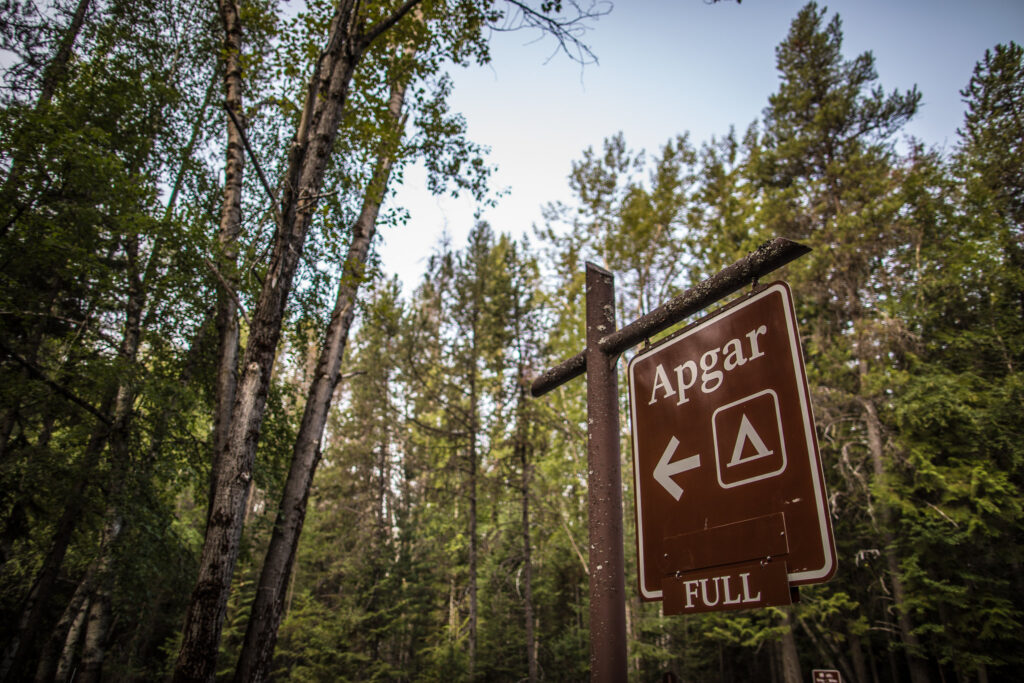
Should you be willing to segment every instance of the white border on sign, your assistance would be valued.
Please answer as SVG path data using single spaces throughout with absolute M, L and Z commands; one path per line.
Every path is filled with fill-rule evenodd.
M 828 535 L 828 514 L 824 484 L 815 455 L 817 451 L 813 428 L 814 421 L 806 390 L 806 379 L 799 337 L 796 330 L 791 291 L 786 283 L 779 281 L 772 284 L 720 314 L 712 314 L 679 336 L 638 354 L 630 361 L 628 369 L 635 500 L 635 512 L 637 520 L 638 570 L 640 590 L 646 600 L 658 600 L 664 596 L 661 590 L 648 590 L 644 556 L 642 487 L 637 449 L 636 418 L 636 398 L 633 393 L 634 379 L 633 372 L 636 363 L 677 343 L 753 303 L 773 294 L 781 294 L 794 369 L 800 375 L 794 378 L 801 386 L 798 392 L 814 494 L 817 505 L 820 535 L 825 556 L 823 566 L 818 569 L 787 574 L 790 582 L 809 582 L 826 577 L 832 572 L 835 561 Z M 651 487 L 656 483 L 651 479 Z

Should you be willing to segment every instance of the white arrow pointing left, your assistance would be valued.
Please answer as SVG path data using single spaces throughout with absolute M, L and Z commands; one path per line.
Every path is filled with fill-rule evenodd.
M 669 442 L 654 470 L 654 478 L 660 484 L 678 501 L 683 494 L 683 490 L 672 478 L 672 476 L 701 466 L 699 453 L 672 463 L 671 459 L 680 443 L 674 435 Z

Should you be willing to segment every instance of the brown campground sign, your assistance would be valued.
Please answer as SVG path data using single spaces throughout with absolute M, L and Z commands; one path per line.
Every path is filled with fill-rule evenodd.
M 777 282 L 747 296 L 636 356 L 628 366 L 636 501 L 639 589 L 644 600 L 664 600 L 665 614 L 744 608 L 790 603 L 790 586 L 828 581 L 836 569 L 835 551 L 791 293 L 786 283 Z

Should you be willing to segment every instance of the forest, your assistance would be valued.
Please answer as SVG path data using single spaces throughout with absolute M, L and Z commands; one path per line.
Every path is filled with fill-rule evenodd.
M 589 677 L 586 382 L 579 378 L 536 400 L 529 393 L 534 377 L 584 348 L 584 263 L 591 261 L 615 273 L 617 321 L 631 321 L 778 236 L 814 249 L 774 275 L 792 286 L 838 554 L 838 572 L 828 583 L 804 587 L 794 606 L 670 616 L 637 593 L 633 489 L 624 356 L 618 363 L 629 680 L 800 682 L 815 669 L 837 669 L 851 683 L 1017 681 L 1024 653 L 1024 47 L 993 44 L 960 88 L 965 110 L 955 145 L 936 149 L 903 134 L 922 104 L 919 90 L 886 90 L 871 53 L 847 54 L 839 15 L 812 2 L 799 11 L 775 51 L 778 86 L 750 127 L 695 142 L 683 131 L 656 150 L 634 150 L 622 132 L 580 152 L 563 197 L 545 206 L 543 223 L 525 236 L 479 220 L 464 243 L 438 242 L 420 279 L 400 282 L 376 256 L 381 230 L 422 231 L 411 213 L 386 201 L 413 163 L 426 166 L 430 191 L 494 202 L 490 161 L 450 102 L 453 68 L 487 62 L 494 31 L 539 31 L 568 59 L 587 59 L 586 29 L 599 30 L 603 6 L 569 0 L 310 0 L 287 11 L 274 0 L 55 0 L 0 3 L 0 46 L 5 52 L 0 102 L 0 681 L 575 681 Z

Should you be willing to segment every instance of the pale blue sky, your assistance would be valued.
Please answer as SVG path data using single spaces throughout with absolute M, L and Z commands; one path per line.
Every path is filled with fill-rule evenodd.
M 604 138 L 622 130 L 630 147 L 654 152 L 670 137 L 688 130 L 695 145 L 727 132 L 731 124 L 741 131 L 758 117 L 778 83 L 773 52 L 804 2 L 797 0 L 749 0 L 709 4 L 703 0 L 622 0 L 585 35 L 600 63 L 582 68 L 559 54 L 549 61 L 553 43 L 524 32 L 495 35 L 492 42 L 493 62 L 489 66 L 455 71 L 452 109 L 465 115 L 472 140 L 491 148 L 490 162 L 498 167 L 494 185 L 510 190 L 497 207 L 483 213 L 497 231 L 520 234 L 541 221 L 540 207 L 546 202 L 571 199 L 566 178 L 571 164 L 587 146 L 600 147 Z M 881 84 L 889 91 L 917 85 L 923 96 L 922 110 L 905 131 L 933 145 L 953 147 L 964 110 L 958 91 L 966 85 L 976 61 L 995 43 L 1024 42 L 1024 0 L 840 0 L 818 4 L 842 16 L 846 57 L 872 50 Z M 428 196 L 421 173 L 412 168 L 392 201 L 409 209 L 412 220 L 403 228 L 385 229 L 381 254 L 386 271 L 398 274 L 408 290 L 417 285 L 426 259 L 445 229 L 459 248 L 473 223 L 474 203 Z

